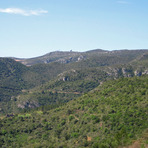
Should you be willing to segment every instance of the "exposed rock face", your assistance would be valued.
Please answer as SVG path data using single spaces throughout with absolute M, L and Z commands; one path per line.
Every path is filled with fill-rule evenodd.
M 25 101 L 21 103 L 18 104 L 17 107 L 22 109 L 27 108 L 32 108 L 39 107 L 39 106 L 38 102 L 37 102 L 33 100 L 34 101 Z
M 134 75 L 137 76 L 141 76 L 142 74 L 142 72 L 137 70 L 135 72 L 134 70 Z
M 79 56 L 77 62 L 78 60 L 78 62 L 83 60 L 84 58 L 84 56 L 80 55 L 82 56 Z
M 68 81 L 68 77 L 63 77 L 63 81 Z
M 137 67 L 137 70 L 135 70 L 132 68 L 124 68 L 126 67 L 119 68 L 115 68 L 107 67 L 109 68 L 104 71 L 109 75 L 107 76 L 111 77 L 118 78 L 122 76 L 125 77 L 126 77 L 141 76 L 145 74 L 148 74 L 148 70 L 143 71 L 143 70 L 140 69 L 140 71 Z
M 46 63 L 56 62 L 66 64 L 68 63 L 80 61 L 84 59 L 84 57 L 85 56 L 81 55 L 85 53 L 77 52 L 71 52 L 73 51 L 68 52 L 64 51 L 66 52 L 62 51 L 64 52 L 60 51 L 62 52 L 58 51 L 54 51 L 56 52 L 52 52 L 39 57 L 32 58 L 28 59 L 21 59 L 13 58 L 16 60 L 27 66 L 36 64 L 43 63 L 48 64 Z
M 76 75 L 77 75 L 77 71 L 73 69 L 69 70 L 71 71 L 66 71 L 58 75 L 58 81 L 68 81 L 69 79 L 69 75 L 68 77 L 69 74 L 73 75 L 71 74 Z
M 122 71 L 123 75 L 126 75 L 126 69 L 124 68 L 122 68 Z
M 146 71 L 142 72 L 142 75 L 147 74 L 148 74 L 148 70 L 144 70 Z
M 65 64 L 69 63 L 74 60 L 72 59 L 74 58 L 70 57 L 68 58 L 64 58 L 57 60 L 57 62 Z

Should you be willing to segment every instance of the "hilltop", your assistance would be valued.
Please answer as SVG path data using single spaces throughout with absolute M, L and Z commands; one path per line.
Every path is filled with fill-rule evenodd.
M 45 64 L 54 62 L 63 63 L 65 64 L 79 62 L 79 61 L 92 60 L 95 58 L 96 61 L 96 58 L 101 58 L 101 60 L 97 62 L 99 62 L 102 60 L 106 60 L 106 58 L 110 58 L 110 60 L 113 60 L 113 58 L 119 58 L 121 59 L 115 62 L 118 63 L 125 63 L 131 61 L 135 58 L 145 53 L 147 53 L 147 50 L 115 50 L 111 51 L 99 49 L 94 49 L 96 50 L 92 50 L 84 52 L 62 51 L 57 51 L 48 53 L 42 56 L 31 58 L 26 59 L 14 58 L 13 59 L 27 66 L 30 66 L 41 63 L 45 63 Z

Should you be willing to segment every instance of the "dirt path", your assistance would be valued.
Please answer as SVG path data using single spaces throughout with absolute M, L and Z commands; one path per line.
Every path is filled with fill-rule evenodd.
M 55 92 L 59 93 L 70 94 L 83 94 L 79 92 L 67 92 L 61 91 L 49 90 L 51 89 L 47 90 L 52 92 L 53 93 L 57 93 Z

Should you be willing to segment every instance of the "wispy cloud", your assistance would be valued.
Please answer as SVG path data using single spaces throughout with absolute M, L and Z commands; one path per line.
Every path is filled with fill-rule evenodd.
M 120 0 L 122 1 L 117 1 L 117 3 L 122 4 L 129 4 L 129 2 L 122 0 L 124 1 Z
M 44 10 L 26 10 L 18 8 L 11 8 L 1 9 L 0 7 L 0 12 L 3 13 L 13 14 L 17 14 L 21 15 L 26 16 L 36 15 L 37 16 L 41 14 L 48 13 L 48 11 Z

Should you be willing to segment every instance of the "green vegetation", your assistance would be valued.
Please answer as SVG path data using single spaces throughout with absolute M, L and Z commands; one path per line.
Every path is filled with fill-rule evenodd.
M 65 70 L 64 65 L 64 64 L 55 63 L 47 64 L 43 64 L 35 65 L 31 67 L 27 67 L 24 65 L 11 59 L 7 58 L 0 58 L 0 114 L 7 113 L 15 112 L 19 111 L 19 110 L 16 105 L 16 97 L 30 89 L 31 89 L 47 82 L 57 76 L 57 75 Z
M 81 66 L 78 64 L 81 60 L 82 63 L 80 64 L 84 66 L 82 67 L 95 66 L 103 66 L 107 65 L 120 64 L 127 63 L 148 52 L 146 51 L 148 50 L 121 50 L 109 51 L 98 49 L 94 50 L 92 50 L 85 52 L 71 52 L 73 51 L 68 52 L 64 52 L 60 51 L 52 52 L 42 56 L 34 58 L 28 59 L 19 59 L 23 64 L 28 65 L 33 65 L 43 63 L 51 63 L 56 62 L 60 63 L 69 64 L 74 63 L 75 66 Z
M 83 52 L 85 53 L 73 52 L 55 52 L 44 55 L 44 56 L 31 59 L 23 59 L 23 63 L 27 65 L 34 65 L 27 67 L 22 64 L 11 59 L 5 58 L 0 58 L 0 114 L 12 113 L 17 113 L 23 110 L 39 107 L 43 107 L 48 108 L 48 105 L 56 107 L 62 104 L 80 96 L 92 90 L 103 82 L 110 79 L 117 79 L 123 77 L 127 77 L 140 76 L 144 74 L 148 74 L 148 69 L 147 50 L 131 50 L 115 51 L 93 50 L 94 51 Z
M 27 107 L 25 104 L 27 104 L 25 102 L 31 103 L 32 101 L 38 105 L 36 106 L 41 106 L 55 104 L 60 104 L 68 101 L 78 97 L 87 92 L 93 89 L 99 85 L 101 80 L 102 81 L 105 80 L 107 77 L 106 73 L 99 70 L 100 69 L 88 68 L 86 74 L 86 70 L 74 70 L 65 72 L 61 74 L 54 80 L 52 80 L 41 86 L 37 87 L 33 89 L 23 93 L 17 97 L 16 98 L 15 100 L 16 104 L 20 106 L 20 108 L 30 108 L 29 103 Z
M 145 147 L 147 144 L 148 138 L 147 140 L 148 117 L 147 118 L 148 110 L 148 76 L 143 76 L 139 77 L 127 78 L 122 78 L 118 80 L 114 80 L 106 82 L 102 85 L 96 88 L 92 91 L 57 108 L 48 111 L 44 111 L 40 110 L 28 113 L 15 115 L 14 117 L 6 117 L 0 120 L 0 143 L 1 147 L 82 147 L 105 148 L 123 146 L 132 144 L 136 139 L 140 139 L 142 136 L 141 146 Z
M 148 120 L 147 116 L 148 112 L 148 54 L 147 50 L 132 50 L 114 51 L 94 50 L 82 53 L 76 52 L 55 52 L 44 55 L 44 56 L 31 59 L 22 59 L 23 64 L 22 64 L 12 59 L 4 58 L 0 58 L 0 132 L 0 147 L 60 147 L 58 148 L 75 147 L 110 148 L 123 147 L 127 145 L 138 145 L 143 148 L 148 146 Z

